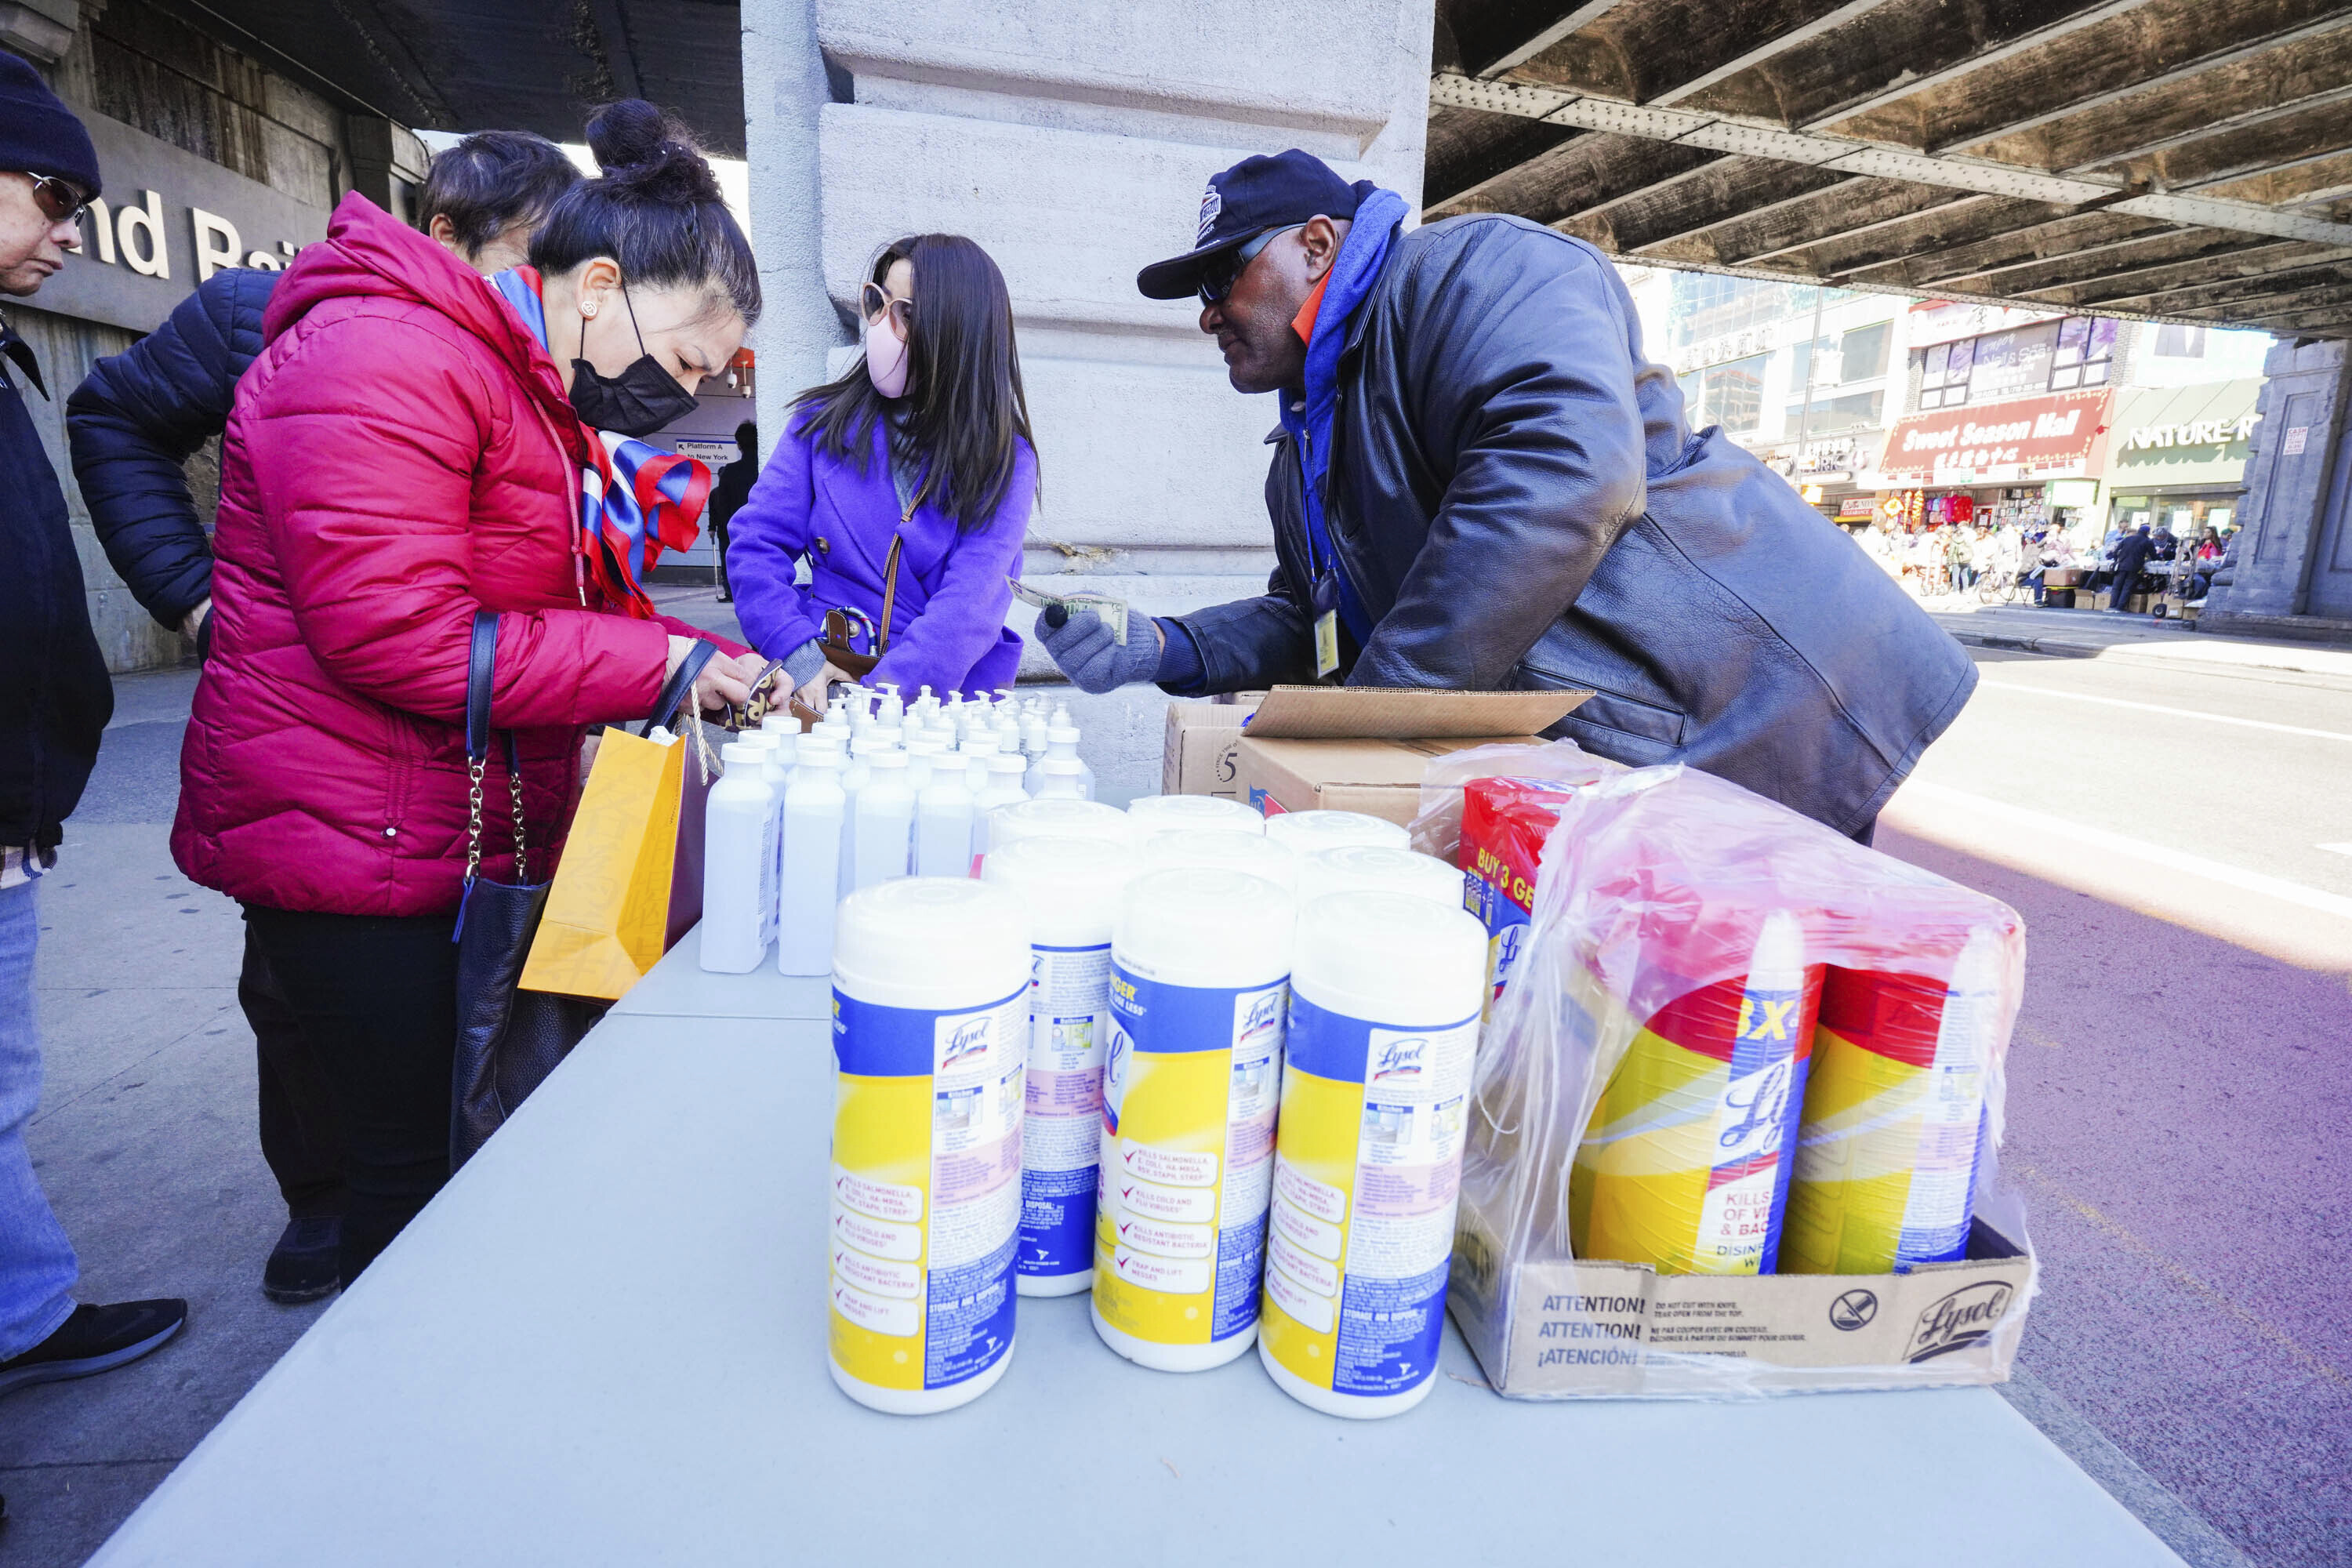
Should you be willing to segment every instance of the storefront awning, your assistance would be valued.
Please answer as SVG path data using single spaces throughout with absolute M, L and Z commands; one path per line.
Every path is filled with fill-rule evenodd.
M 2004 482 L 2083 473 L 2106 427 L 2113 393 L 2105 391 L 2071 392 L 1916 415 L 1899 420 L 1888 433 L 1878 471 L 1897 481 L 1939 485 Z
M 2242 482 L 2262 384 L 2257 378 L 2157 389 L 2126 389 L 2118 394 L 2106 473 L 2113 494 L 2156 493 L 2184 489 L 2230 489 Z

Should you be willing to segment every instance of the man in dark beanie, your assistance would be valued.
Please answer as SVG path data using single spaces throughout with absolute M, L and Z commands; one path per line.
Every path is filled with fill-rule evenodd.
M 79 1264 L 32 1168 L 24 1133 L 37 1104 L 41 1066 L 32 991 L 38 880 L 55 863 L 63 821 L 79 799 L 111 710 L 111 687 L 93 633 L 61 487 L 24 402 L 22 381 L 45 398 L 49 395 L 32 349 L 0 315 L 0 548 L 9 564 L 0 580 L 0 1397 L 19 1386 L 102 1373 L 163 1345 L 184 1323 L 186 1302 L 172 1299 L 97 1306 L 73 1300 Z M 102 188 L 95 150 L 85 129 L 26 62 L 0 52 L 0 295 L 28 298 L 66 264 L 65 248 L 79 244 L 80 211 Z
M 1370 687 L 1592 691 L 1553 732 L 1629 765 L 1685 763 L 1728 779 L 1866 842 L 1879 808 L 1966 701 L 1976 678 L 1967 654 L 1832 524 L 1718 428 L 1690 430 L 1673 374 L 1643 357 L 1633 304 L 1608 258 L 1588 244 L 1514 216 L 1475 213 L 1410 229 L 1402 198 L 1295 150 L 1245 160 L 1210 179 L 1191 250 L 1142 268 L 1138 288 L 1149 299 L 1194 299 L 1236 392 L 1277 395 L 1266 495 L 1277 564 L 1265 595 L 1172 617 L 1127 616 L 1121 631 L 1094 613 L 1040 616 L 1040 638 L 1066 674 L 1090 692 L 1148 679 L 1180 696 L 1320 680 Z

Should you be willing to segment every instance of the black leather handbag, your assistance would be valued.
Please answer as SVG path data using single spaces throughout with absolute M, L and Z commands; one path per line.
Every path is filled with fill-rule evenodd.
M 498 614 L 478 611 L 472 627 L 465 732 L 469 779 L 467 870 L 455 939 L 459 947 L 457 983 L 457 1035 L 453 1069 L 450 1161 L 453 1174 L 474 1154 L 604 1015 L 608 1002 L 517 988 L 539 925 L 552 879 L 530 879 L 523 798 L 517 750 L 511 731 L 499 731 L 507 763 L 515 853 L 514 884 L 479 876 L 483 826 L 483 782 L 488 749 Z M 675 715 L 715 647 L 700 641 L 665 685 L 652 721 L 665 721 Z

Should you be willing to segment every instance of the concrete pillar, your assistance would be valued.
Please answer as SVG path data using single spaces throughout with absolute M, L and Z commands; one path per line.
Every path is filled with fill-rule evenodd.
M 352 187 L 401 222 L 414 224 L 418 219 L 416 194 L 425 178 L 431 153 L 410 130 L 380 116 L 355 112 L 346 116 Z
M 894 238 L 921 230 L 964 233 L 986 247 L 1007 274 L 1045 486 L 1030 531 L 1024 576 L 1125 596 L 1146 612 L 1170 613 L 1261 591 L 1273 557 L 1262 492 L 1275 400 L 1235 395 L 1191 303 L 1145 301 L 1133 289 L 1139 267 L 1190 247 L 1207 176 L 1244 156 L 1297 146 L 1420 203 L 1432 11 L 1426 0 L 1205 0 L 1141 7 L 1127 0 L 814 0 L 815 41 L 833 89 L 816 110 L 815 202 L 807 202 L 797 136 L 805 98 L 784 93 L 782 69 L 814 80 L 809 63 L 765 53 L 772 43 L 793 48 L 807 0 L 743 0 L 752 201 L 763 267 L 814 238 L 838 335 L 876 251 Z M 1125 753 L 1113 783 L 1156 781 L 1162 699 L 1148 687 L 1119 703 L 1087 703 L 1098 773 L 1111 749 Z M 802 374 L 771 374 L 766 322 L 761 323 L 762 410 L 806 384 Z M 1049 676 L 1052 665 L 1034 647 L 1024 674 Z
M 756 420 L 770 448 L 782 428 L 789 402 L 801 391 L 827 378 L 828 354 L 852 339 L 825 289 L 820 247 L 819 110 L 833 100 L 828 74 L 816 45 L 815 0 L 749 0 L 741 6 L 751 230 L 763 294 L 763 313 L 749 340 L 755 352 Z
M 2296 631 L 2268 623 L 2310 614 L 2315 567 L 2328 529 L 2331 492 L 2342 489 L 2337 449 L 2352 443 L 2345 415 L 2348 345 L 2342 341 L 2309 341 L 2276 343 L 2268 355 L 2246 473 L 2247 490 L 2226 584 L 2217 582 L 2198 624 L 2205 630 Z

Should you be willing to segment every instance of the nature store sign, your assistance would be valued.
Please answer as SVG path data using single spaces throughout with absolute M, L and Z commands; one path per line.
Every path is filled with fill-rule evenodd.
M 1937 485 L 2006 482 L 2038 477 L 2079 475 L 2088 466 L 2099 436 L 2106 429 L 2112 393 L 2105 389 L 2095 392 L 2072 392 L 1911 416 L 1898 421 L 1888 433 L 1879 472 Z
M 196 285 L 223 267 L 282 268 L 301 246 L 324 237 L 329 213 L 103 116 L 76 108 L 95 143 L 106 193 L 85 217 L 79 255 L 46 283 L 32 303 L 45 310 L 142 331 L 152 330 Z
M 2242 481 L 2263 383 L 2257 377 L 2221 383 L 2205 383 L 2162 389 L 2126 389 L 2119 394 L 2115 420 L 2117 437 L 2110 458 L 2114 484 L 2171 489 L 2185 486 L 2236 486 Z

